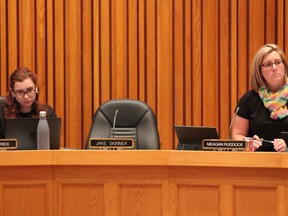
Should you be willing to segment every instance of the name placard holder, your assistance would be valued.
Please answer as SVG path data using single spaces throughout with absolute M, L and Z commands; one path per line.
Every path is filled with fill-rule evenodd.
M 17 149 L 18 145 L 18 143 L 17 139 L 0 139 L 0 150 L 4 150 Z
M 128 138 L 90 138 L 89 142 L 89 146 L 92 150 L 93 148 L 102 149 L 114 150 L 121 149 L 134 148 L 134 139 L 130 138 L 126 139 Z
M 205 150 L 223 151 L 223 150 L 242 151 L 247 151 L 247 142 L 243 140 L 239 140 L 221 139 L 206 139 L 202 140 L 202 149 Z

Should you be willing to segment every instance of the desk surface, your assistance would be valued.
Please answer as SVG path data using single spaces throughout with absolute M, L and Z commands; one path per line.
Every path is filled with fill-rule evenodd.
M 46 165 L 114 165 L 145 166 L 149 165 L 170 166 L 201 166 L 224 167 L 239 167 L 262 168 L 288 168 L 288 153 L 245 152 L 223 152 L 217 151 L 213 152 L 209 151 L 188 151 L 166 150 L 85 150 L 53 150 L 47 151 L 43 150 L 39 151 L 33 150 L 35 151 L 4 151 L 0 152 L 0 166 L 5 166 Z

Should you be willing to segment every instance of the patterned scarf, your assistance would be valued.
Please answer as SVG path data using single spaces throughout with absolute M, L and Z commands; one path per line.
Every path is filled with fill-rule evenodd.
M 263 87 L 260 87 L 259 91 L 259 95 L 264 104 L 264 105 L 271 113 L 270 118 L 276 120 L 285 118 L 287 115 L 287 108 L 286 104 L 288 100 L 288 84 L 287 84 L 284 86 L 275 93 L 274 94 L 270 92 L 270 91 Z

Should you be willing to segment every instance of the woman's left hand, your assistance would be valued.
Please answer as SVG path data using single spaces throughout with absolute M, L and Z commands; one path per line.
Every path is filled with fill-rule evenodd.
M 274 139 L 274 149 L 278 152 L 284 152 L 285 148 L 286 148 L 286 144 L 284 140 L 282 139 Z

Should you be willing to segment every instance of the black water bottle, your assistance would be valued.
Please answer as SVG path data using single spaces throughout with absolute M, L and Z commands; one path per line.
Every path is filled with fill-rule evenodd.
M 40 111 L 40 115 L 37 130 L 37 149 L 40 150 L 49 150 L 50 148 L 50 134 L 49 127 L 47 119 L 46 112 L 44 111 Z

